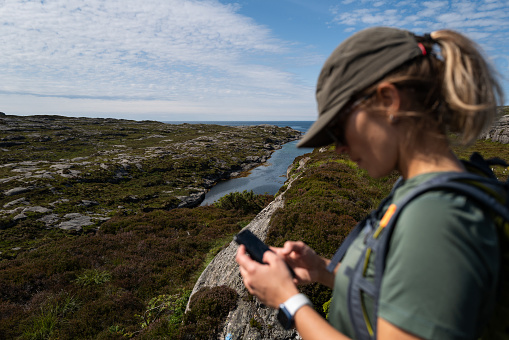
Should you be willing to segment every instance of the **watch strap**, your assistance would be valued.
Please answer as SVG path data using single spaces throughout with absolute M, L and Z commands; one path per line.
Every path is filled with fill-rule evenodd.
M 293 317 L 298 310 L 305 305 L 309 305 L 312 306 L 312 305 L 311 301 L 307 298 L 307 296 L 301 293 L 300 293 L 293 296 L 280 305 L 280 309 L 283 305 L 287 311 L 288 311 L 292 318 L 293 320 Z

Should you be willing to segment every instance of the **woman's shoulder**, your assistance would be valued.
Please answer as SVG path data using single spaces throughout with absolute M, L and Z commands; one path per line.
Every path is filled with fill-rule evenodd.
M 486 241 L 490 243 L 497 239 L 497 232 L 491 215 L 486 208 L 477 202 L 472 198 L 456 192 L 445 190 L 432 190 L 421 195 L 410 201 L 404 208 L 396 224 L 395 236 L 408 238 L 415 234 L 418 243 L 422 232 L 435 237 L 445 237 L 448 239 L 468 239 L 474 242 L 484 243 Z

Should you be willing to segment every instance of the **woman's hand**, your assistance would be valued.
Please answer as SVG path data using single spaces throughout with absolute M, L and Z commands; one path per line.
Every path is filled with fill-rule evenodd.
M 326 268 L 329 261 L 317 255 L 315 251 L 304 243 L 300 241 L 295 242 L 291 241 L 287 241 L 282 248 L 271 248 L 274 252 L 282 257 L 294 271 L 296 275 L 293 281 L 297 284 L 304 284 L 314 282 L 319 282 L 331 288 L 333 287 L 334 279 L 334 274 L 328 272 Z
M 240 267 L 240 272 L 243 278 L 244 283 L 249 292 L 257 297 L 265 304 L 273 308 L 278 308 L 280 304 L 299 292 L 292 279 L 291 275 L 283 258 L 275 253 L 268 251 L 264 253 L 263 260 L 265 264 L 261 264 L 251 259 L 247 254 L 244 246 L 240 245 L 237 251 L 236 260 Z

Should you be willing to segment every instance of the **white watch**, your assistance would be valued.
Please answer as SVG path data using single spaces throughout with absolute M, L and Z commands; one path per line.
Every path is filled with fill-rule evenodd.
M 284 328 L 288 330 L 294 326 L 294 316 L 297 311 L 302 307 L 306 305 L 312 306 L 311 302 L 304 294 L 296 294 L 283 303 L 279 305 L 278 319 L 281 324 Z

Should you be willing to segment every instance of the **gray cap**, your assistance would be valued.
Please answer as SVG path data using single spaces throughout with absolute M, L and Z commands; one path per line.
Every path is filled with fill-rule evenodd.
M 299 143 L 297 147 L 318 147 L 330 144 L 334 142 L 324 129 L 355 95 L 381 79 L 390 72 L 412 59 L 424 55 L 412 33 L 408 31 L 386 27 L 375 27 L 363 30 L 350 37 L 339 45 L 326 61 L 322 69 L 317 83 L 316 94 L 319 115 L 317 120 Z

